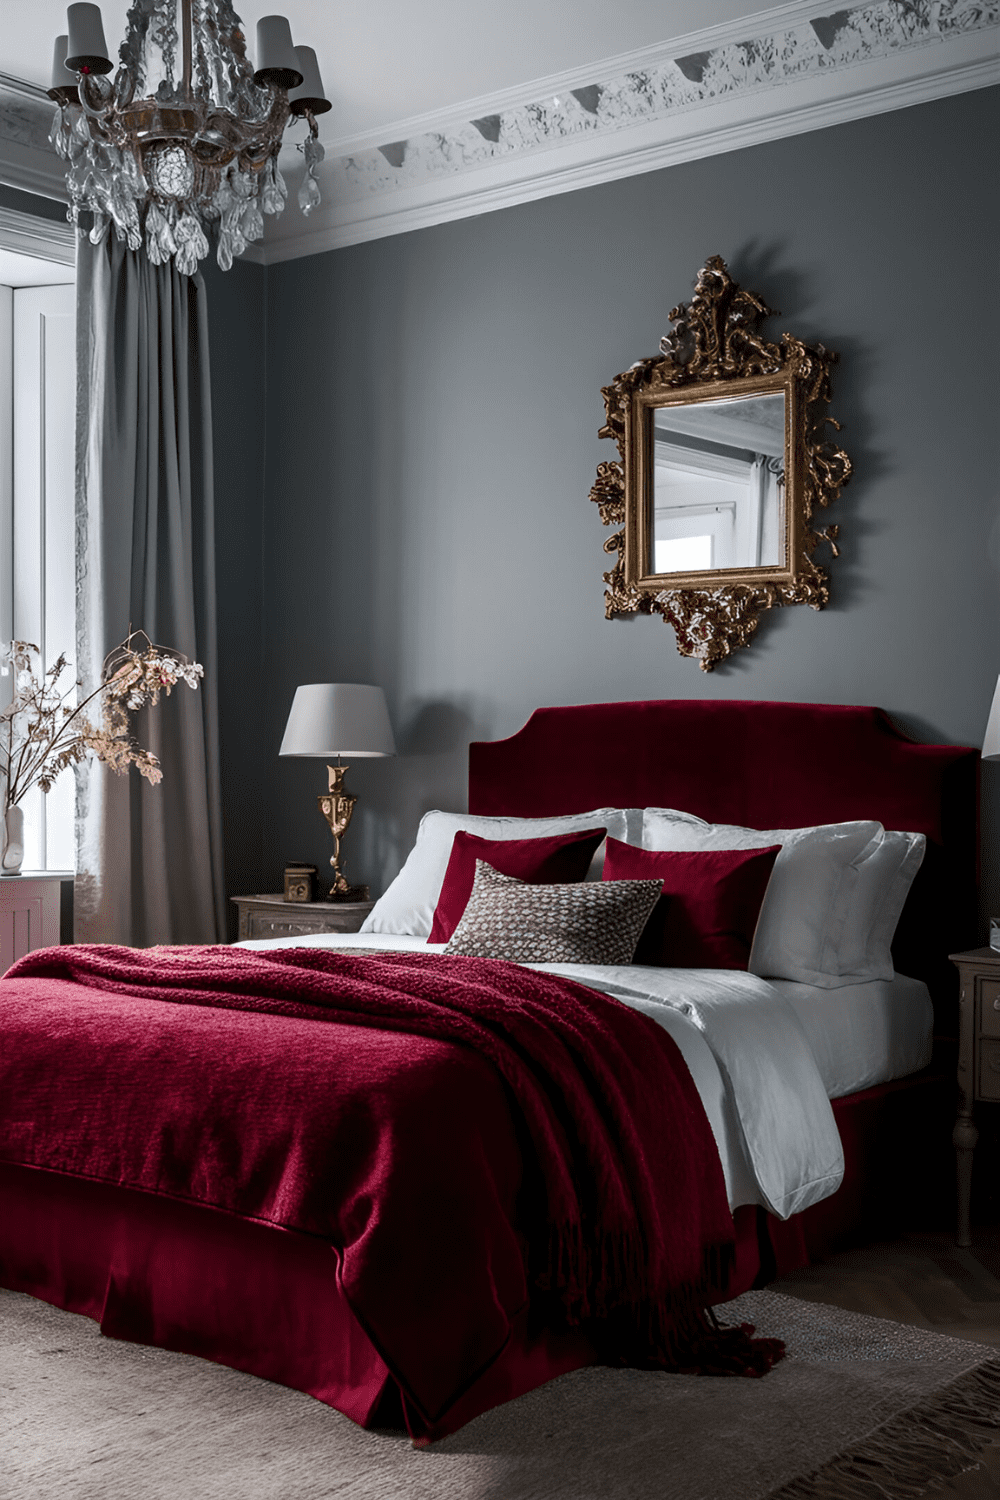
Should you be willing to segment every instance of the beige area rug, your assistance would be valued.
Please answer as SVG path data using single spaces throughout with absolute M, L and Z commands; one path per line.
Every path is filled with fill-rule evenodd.
M 990 1348 L 768 1292 L 752 1292 L 719 1310 L 726 1321 L 751 1320 L 761 1334 L 784 1337 L 790 1356 L 764 1379 L 721 1379 L 599 1369 L 580 1370 L 485 1415 L 431 1449 L 415 1451 L 402 1433 L 367 1432 L 307 1396 L 193 1357 L 103 1339 L 95 1323 L 18 1294 L 0 1290 L 0 1495 L 5 1500 L 414 1500 L 766 1500 L 893 1500 L 952 1491 L 946 1477 L 973 1468 L 983 1447 L 991 1472 L 1000 1436 L 1000 1362 Z M 987 1474 L 981 1494 L 997 1493 Z

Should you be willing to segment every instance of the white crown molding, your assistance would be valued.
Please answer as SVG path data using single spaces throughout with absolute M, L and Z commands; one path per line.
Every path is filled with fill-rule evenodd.
M 828 68 L 808 76 L 692 105 L 624 128 L 575 136 L 415 185 L 376 193 L 354 201 L 332 198 L 330 163 L 323 184 L 324 206 L 307 222 L 290 206 L 280 220 L 269 225 L 269 235 L 252 259 L 270 264 L 473 216 L 645 172 L 927 102 L 1000 82 L 996 27 L 897 50 L 868 61 Z M 816 17 L 817 6 L 784 8 L 809 11 Z
M 324 203 L 307 221 L 291 202 L 278 220 L 268 221 L 266 241 L 250 246 L 243 258 L 265 265 L 455 220 L 1000 83 L 999 0 L 872 0 L 838 11 L 830 0 L 791 0 L 770 10 L 368 132 L 327 142 L 327 160 L 319 171 Z M 46 197 L 68 201 L 62 163 L 45 144 L 51 107 L 44 89 L 0 73 L 0 182 Z M 293 146 L 282 153 L 282 167 L 302 168 Z
M 74 265 L 76 257 L 76 239 L 74 229 L 69 225 L 23 213 L 0 206 L 0 248 L 65 265 Z
M 62 164 L 48 142 L 48 135 L 55 107 L 43 88 L 0 71 L 0 183 L 42 196 L 66 202 L 68 197 Z
M 472 120 L 498 114 L 630 72 L 644 72 L 658 69 L 675 58 L 708 51 L 799 25 L 834 9 L 837 0 L 792 0 L 772 8 L 567 70 L 425 113 L 383 124 L 369 131 L 337 138 L 321 137 L 329 155 L 345 158 L 390 142 L 411 139 L 424 134 L 443 134 Z
M 26 99 L 48 105 L 52 104 L 47 91 L 43 87 L 0 71 L 0 91 L 10 93 Z
M 68 203 L 68 194 L 62 162 L 55 154 L 0 136 L 0 183 L 53 200 Z

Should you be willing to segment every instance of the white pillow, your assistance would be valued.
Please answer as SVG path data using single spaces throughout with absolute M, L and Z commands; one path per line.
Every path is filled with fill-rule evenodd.
M 891 944 L 910 887 L 924 857 L 927 841 L 923 834 L 886 830 L 878 846 L 859 868 L 858 889 L 850 910 L 840 948 L 840 959 L 845 972 L 851 969 L 866 973 L 870 978 L 891 980 L 894 975 Z
M 406 934 L 425 937 L 429 935 L 456 833 L 462 831 L 493 840 L 542 838 L 604 826 L 611 837 L 636 844 L 641 836 L 641 810 L 602 808 L 588 813 L 541 818 L 521 818 L 428 811 L 421 820 L 415 845 L 396 878 L 373 908 L 361 928 L 362 933 Z M 602 840 L 586 878 L 600 880 L 605 845 Z
M 730 825 L 714 825 L 677 810 L 646 808 L 643 826 L 643 847 L 658 850 L 747 849 L 781 845 L 760 913 L 749 963 L 750 973 L 831 988 L 893 976 L 889 946 L 909 886 L 923 856 L 923 835 L 886 833 L 879 822 L 866 820 L 798 829 L 756 830 Z

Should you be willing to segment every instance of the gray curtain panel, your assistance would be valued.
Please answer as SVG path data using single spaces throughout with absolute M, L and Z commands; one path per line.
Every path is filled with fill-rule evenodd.
M 170 266 L 155 266 L 108 235 L 97 247 L 81 238 L 78 263 L 77 599 L 78 668 L 85 688 L 99 681 L 104 656 L 133 629 L 204 664 L 205 676 L 197 691 L 180 684 L 157 706 L 136 715 L 136 739 L 160 758 L 164 780 L 152 787 L 133 770 L 120 777 L 93 763 L 78 769 L 76 940 L 136 944 L 221 942 L 225 931 L 217 704 L 212 438 L 206 293 L 202 277 L 182 277 Z

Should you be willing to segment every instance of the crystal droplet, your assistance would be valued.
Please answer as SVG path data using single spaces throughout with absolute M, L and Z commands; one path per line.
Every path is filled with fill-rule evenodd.
M 191 275 L 195 273 L 198 261 L 208 253 L 209 245 L 203 230 L 196 217 L 190 213 L 184 213 L 178 219 L 174 227 L 173 235 L 176 246 L 176 264 L 179 271 L 183 274 Z
M 287 191 L 283 180 L 275 168 L 275 160 L 272 156 L 265 167 L 263 185 L 261 195 L 261 206 L 264 213 L 273 215 L 282 213 Z
M 246 243 L 262 238 L 264 231 L 263 217 L 256 201 L 251 201 L 243 209 L 240 221 L 240 231 Z
M 180 274 L 189 276 L 194 275 L 197 269 L 197 259 L 189 243 L 185 243 L 178 247 L 175 259 L 176 269 Z
M 150 261 L 155 264 L 163 264 L 169 261 L 175 251 L 176 247 L 169 223 L 155 203 L 150 206 L 146 220 L 147 251 Z
M 318 184 L 308 171 L 300 187 L 298 194 L 298 202 L 300 209 L 305 217 L 321 204 L 321 196 Z

